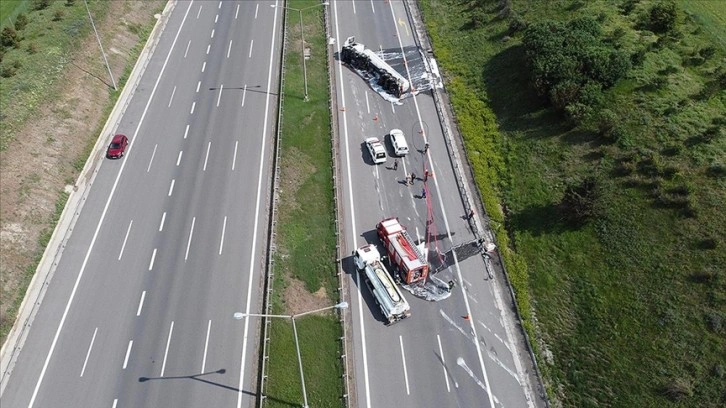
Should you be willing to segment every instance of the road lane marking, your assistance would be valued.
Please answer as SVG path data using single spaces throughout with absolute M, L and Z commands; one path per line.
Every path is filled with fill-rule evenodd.
M 83 377 L 91 352 L 93 345 L 94 344 L 98 329 L 98 327 L 96 327 L 93 334 L 88 350 L 86 355 L 80 375 L 80 377 Z
M 117 407 L 118 399 L 114 399 L 112 406 L 112 408 L 116 408 Z
M 222 1 L 220 1 L 218 7 L 218 9 L 221 9 L 222 3 Z
M 212 44 L 208 44 L 206 51 L 206 55 L 208 55 L 210 51 L 211 45 Z
M 365 95 L 365 99 L 366 105 L 367 113 L 370 114 L 370 106 L 369 102 L 368 93 L 366 92 L 363 94 Z
M 260 163 L 258 170 L 258 183 L 257 187 L 254 223 L 252 234 L 251 254 L 256 253 L 256 246 L 259 222 L 262 217 L 260 214 L 261 202 L 263 194 L 262 190 L 263 180 L 263 171 L 265 164 L 265 156 L 269 115 L 270 106 L 271 100 L 273 76 L 273 63 L 276 53 L 274 53 L 277 28 L 277 21 L 278 13 L 274 13 L 273 20 L 273 26 L 270 32 L 271 34 L 270 51 L 268 63 L 268 74 L 263 125 L 261 134 Z M 246 354 L 250 319 L 245 319 L 244 325 L 238 390 L 237 408 L 241 408 L 244 387 Z M 250 257 L 245 310 L 245 313 L 249 314 L 251 310 L 251 305 L 254 271 L 256 262 L 255 257 Z
M 147 291 L 142 291 L 142 292 L 137 310 L 137 312 L 136 316 L 140 316 L 143 306 L 145 298 L 146 292 Z
M 250 48 L 248 56 L 248 58 L 251 58 L 253 48 L 254 40 L 251 40 L 250 44 Z
M 181 159 L 182 157 L 183 151 L 179 151 L 177 162 L 176 161 L 176 166 L 179 166 L 180 164 Z
M 245 84 L 243 88 L 243 95 L 242 102 L 241 106 L 244 107 L 245 99 L 246 98 L 247 84 Z
M 174 323 L 174 321 L 171 321 L 171 323 L 168 337 L 167 341 L 161 370 L 160 374 L 160 378 L 164 376 L 165 368 L 167 360 L 170 343 L 173 331 Z
M 123 243 L 118 257 L 118 260 L 121 260 L 127 241 L 133 222 L 133 220 L 131 220 L 127 229 Z
M 160 223 L 158 231 L 160 232 L 164 229 L 163 228 L 165 222 L 166 212 L 163 212 L 163 214 Z
M 215 17 L 215 22 L 214 20 L 215 24 L 219 21 L 218 20 L 219 15 L 218 13 Z
M 168 192 L 168 196 L 171 196 L 173 192 L 173 190 L 175 183 L 175 179 L 172 179 L 171 182 L 170 187 Z
M 259 7 L 259 3 L 257 4 L 256 5 L 255 14 L 254 19 L 256 20 L 258 16 Z
M 236 8 L 235 15 L 235 19 L 239 18 L 238 17 L 238 14 L 240 6 L 238 3 Z
M 374 13 L 375 15 L 375 10 L 374 1 L 372 0 L 370 0 L 371 7 L 373 15 Z
M 195 223 L 195 217 L 193 217 L 189 235 L 185 256 L 184 260 L 187 261 L 188 257 L 194 229 Z
M 189 40 L 189 41 L 186 48 L 184 55 L 184 58 L 187 58 L 187 54 L 191 43 L 191 40 Z
M 206 66 L 206 61 L 204 61 L 203 64 L 201 71 L 201 72 L 205 72 Z
M 148 270 L 151 271 L 153 268 L 154 263 L 157 251 L 157 248 L 155 248 L 152 253 L 152 255 L 149 266 Z
M 191 106 L 190 114 L 193 114 L 195 109 L 196 102 L 193 102 Z
M 464 369 L 465 372 L 484 390 L 490 395 L 494 403 L 495 403 L 501 407 L 501 403 L 495 395 L 494 397 L 486 385 L 482 383 L 480 379 L 476 377 L 475 373 L 468 367 L 465 361 L 462 357 L 457 357 L 457 364 Z
M 403 344 L 402 337 L 403 336 L 399 335 L 399 339 L 401 352 L 403 369 L 405 382 L 406 386 L 407 395 L 410 395 L 409 383 L 408 379 L 406 362 L 405 361 L 405 353 Z
M 216 107 L 219 107 L 220 102 L 223 90 L 223 84 L 221 84 L 216 105 Z
M 227 53 L 226 58 L 229 58 L 230 56 L 231 48 L 233 39 L 229 41 L 228 49 Z
M 235 170 L 236 159 L 238 148 L 238 141 L 236 141 L 235 144 L 234 153 L 233 157 L 232 170 Z
M 207 331 L 204 348 L 203 359 L 202 364 L 201 371 L 202 375 L 205 371 L 206 361 L 208 348 L 208 344 L 210 335 L 211 327 L 211 318 L 208 322 L 208 326 Z
M 201 84 L 201 80 L 199 80 L 197 85 L 196 90 L 195 92 L 198 93 L 200 89 Z
M 199 19 L 202 8 L 202 4 L 200 4 L 200 5 L 197 16 L 195 17 L 198 19 Z
M 216 29 L 212 29 L 210 38 L 214 38 L 215 30 Z
M 174 87 L 169 100 L 168 107 L 172 106 L 170 105 L 172 104 L 176 89 L 176 86 L 174 86 Z
M 190 128 L 190 126 L 191 125 L 187 124 L 185 129 L 184 136 L 183 138 L 186 139 Z
M 360 342 L 362 349 L 365 408 L 371 408 L 371 403 L 366 340 L 365 326 L 363 314 L 364 307 L 358 307 L 358 319 L 360 326 Z M 352 181 L 350 161 L 350 145 L 347 118 L 347 114 L 343 112 L 342 119 L 345 148 L 346 172 L 348 184 L 353 186 Z M 335 35 L 336 39 L 340 39 L 339 20 L 337 9 L 338 2 L 332 2 L 335 16 Z M 349 205 L 351 216 L 350 220 L 355 220 L 355 204 L 352 190 L 348 192 Z M 358 235 L 355 223 L 352 221 L 350 227 L 352 242 L 356 243 Z M 341 85 L 340 89 L 342 104 L 345 108 L 345 87 Z M 358 290 L 357 297 L 357 301 L 358 305 L 363 305 L 362 291 Z M 343 79 L 343 65 L 338 63 L 338 76 Z M 361 288 L 360 273 L 356 274 L 357 287 Z M 352 2 L 354 15 L 356 13 L 355 6 L 355 2 Z
M 147 167 L 147 174 L 150 170 L 150 168 L 152 164 L 153 160 L 154 159 L 156 150 L 157 150 L 158 144 L 155 144 L 149 163 Z
M 222 230 L 220 243 L 219 250 L 218 254 L 221 255 L 222 253 L 225 235 L 226 228 L 227 216 L 225 216 L 223 221 L 223 225 Z
M 130 340 L 127 349 L 126 354 L 124 360 L 122 369 L 126 370 L 128 362 L 133 343 L 133 340 Z
M 437 339 L 442 366 L 447 389 L 448 392 L 450 392 L 450 386 L 449 382 L 447 369 L 445 364 L 445 360 L 443 352 L 439 334 L 437 334 Z
M 207 164 L 208 162 L 209 154 L 211 146 L 211 142 L 208 142 L 208 147 L 206 152 L 205 159 L 203 167 L 203 171 L 206 171 Z
M 129 161 L 123 161 L 121 168 L 117 175 L 92 238 L 90 242 L 80 270 L 76 279 L 57 328 L 37 381 L 29 403 L 27 408 L 32 408 L 38 393 L 58 341 L 61 332 L 78 288 L 97 238 L 118 184 L 126 164 Z M 128 148 L 129 152 L 132 149 L 135 139 L 139 132 L 147 113 L 164 72 L 172 52 L 183 27 L 194 0 L 191 0 L 172 43 L 166 58 L 162 66 L 150 95 L 145 106 L 142 114 Z

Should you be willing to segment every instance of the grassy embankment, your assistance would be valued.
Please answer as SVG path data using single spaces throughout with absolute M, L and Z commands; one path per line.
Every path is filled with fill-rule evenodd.
M 304 84 L 299 23 L 299 14 L 291 9 L 288 13 L 288 37 L 284 93 L 283 128 L 281 143 L 281 191 L 278 209 L 277 246 L 272 312 L 278 314 L 300 313 L 308 310 L 291 310 L 289 305 L 300 300 L 287 298 L 296 294 L 286 290 L 293 279 L 303 282 L 306 293 L 296 295 L 302 297 L 314 296 L 327 298 L 322 307 L 337 303 L 336 246 L 332 176 L 330 128 L 323 7 L 302 11 L 306 43 L 311 50 L 311 57 L 307 62 L 307 70 L 309 101 L 304 103 Z M 305 316 L 296 321 L 298 331 L 309 405 L 317 407 L 342 407 L 343 385 L 342 381 L 341 342 L 342 331 L 337 317 L 331 314 Z M 272 322 L 266 406 L 279 408 L 303 403 L 291 322 L 275 318 Z M 299 9 L 320 4 L 315 0 L 290 1 L 288 6 Z
M 638 25 L 654 1 L 635 1 L 629 14 L 617 6 L 626 2 L 548 1 L 497 1 L 421 0 L 421 4 L 437 58 L 445 74 L 464 139 L 513 282 L 548 385 L 548 392 L 556 403 L 576 407 L 723 406 L 726 401 L 726 251 L 726 193 L 726 138 L 723 133 L 726 96 L 714 73 L 726 54 L 724 49 L 726 2 L 679 2 L 677 35 L 656 44 L 657 37 Z M 516 18 L 533 23 L 547 19 L 564 21 L 580 15 L 597 16 L 611 42 L 633 54 L 643 48 L 645 58 L 606 94 L 604 106 L 612 111 L 623 130 L 615 142 L 601 138 L 591 122 L 572 128 L 532 91 L 520 41 L 522 32 L 510 32 L 509 23 Z M 585 176 L 595 176 L 602 187 L 596 204 L 600 214 L 582 226 L 566 224 L 558 206 L 567 183 Z
M 92 31 L 85 6 L 81 1 L 48 2 L 48 7 L 39 10 L 35 7 L 39 2 L 9 0 L 0 2 L 2 28 L 14 26 L 19 15 L 27 16 L 27 25 L 17 30 L 17 47 L 7 47 L 3 52 L 0 67 L 2 74 L 0 92 L 0 152 L 5 151 L 7 147 L 21 136 L 17 132 L 32 118 L 42 103 L 57 100 L 62 87 L 59 82 L 72 60 L 78 46 Z M 6 316 L 0 324 L 0 343 L 4 342 L 15 320 L 17 312 L 26 290 L 34 274 L 68 198 L 67 192 L 59 191 L 54 211 L 46 221 L 47 225 L 38 239 L 38 244 L 32 262 L 26 265 L 4 265 L 7 270 L 22 273 L 21 283 L 16 293 L 3 293 L 3 302 L 9 305 Z M 102 117 L 109 115 L 157 19 L 151 18 L 143 25 L 129 25 L 128 29 L 138 37 L 138 42 L 130 52 L 122 75 L 117 79 L 118 91 L 109 90 L 108 100 L 102 102 L 105 106 Z M 66 184 L 72 184 L 84 166 L 96 141 L 95 136 L 89 136 L 82 154 L 75 159 Z M 109 11 L 109 3 L 102 1 L 89 1 L 88 6 L 97 22 L 103 21 Z M 99 135 L 104 124 L 102 119 L 91 135 Z

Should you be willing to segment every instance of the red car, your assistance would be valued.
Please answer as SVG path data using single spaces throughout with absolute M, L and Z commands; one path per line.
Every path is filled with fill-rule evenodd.
M 107 149 L 107 158 L 119 158 L 123 156 L 126 148 L 128 144 L 128 139 L 125 135 L 121 134 L 116 134 L 113 138 Z

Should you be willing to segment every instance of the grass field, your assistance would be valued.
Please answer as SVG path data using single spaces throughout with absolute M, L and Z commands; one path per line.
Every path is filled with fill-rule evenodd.
M 28 7 L 30 3 L 30 0 L 4 0 L 0 2 L 0 30 L 6 26 L 13 23 L 16 16 L 20 13 L 25 11 Z
M 508 29 L 514 13 L 526 21 L 566 20 L 583 14 L 597 17 L 608 37 L 630 53 L 658 40 L 654 34 L 638 29 L 638 20 L 654 2 L 642 0 L 628 16 L 612 1 L 495 1 L 421 0 L 421 4 L 437 58 L 448 79 L 448 86 L 471 159 L 490 163 L 476 177 L 500 240 L 522 309 L 554 404 L 572 407 L 714 407 L 726 405 L 726 261 L 725 178 L 726 139 L 723 130 L 726 94 L 715 78 L 726 53 L 723 46 L 723 2 L 679 2 L 679 35 L 647 50 L 644 61 L 607 93 L 604 107 L 613 111 L 626 130 L 617 143 L 604 142 L 590 122 L 574 128 L 548 107 L 530 86 L 519 34 Z M 590 175 L 600 179 L 599 217 L 577 227 L 563 221 L 558 205 L 568 182 Z M 480 116 L 472 115 L 470 105 L 484 106 Z M 715 47 L 713 56 L 701 58 L 709 46 Z M 507 233 L 502 233 L 500 220 L 505 222 Z M 483 25 L 473 23 L 483 15 Z M 500 206 L 508 216 L 503 221 Z
M 303 11 L 306 45 L 311 48 L 311 57 L 307 62 L 309 101 L 304 101 L 304 84 L 298 12 L 288 12 L 288 39 L 285 69 L 284 107 L 281 146 L 281 193 L 278 210 L 276 266 L 272 310 L 278 314 L 299 313 L 315 309 L 309 302 L 306 310 L 291 310 L 293 304 L 299 304 L 305 297 L 314 297 L 324 307 L 338 302 L 337 296 L 335 215 L 333 205 L 331 143 L 324 26 L 321 7 Z M 297 324 L 309 403 L 313 407 L 338 407 L 343 405 L 343 392 L 340 336 L 342 331 L 337 317 L 331 314 L 300 317 Z M 291 324 L 287 320 L 275 319 L 272 323 L 268 379 L 266 393 L 266 407 L 285 407 L 302 405 L 301 388 Z M 287 6 L 300 9 L 320 4 L 315 0 L 290 1 Z M 302 282 L 305 293 L 290 294 L 287 290 L 292 279 Z

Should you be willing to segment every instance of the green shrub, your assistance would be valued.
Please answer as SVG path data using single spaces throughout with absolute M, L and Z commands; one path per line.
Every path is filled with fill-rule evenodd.
M 15 28 L 10 26 L 6 26 L 0 34 L 0 43 L 4 47 L 10 48 L 11 47 L 17 47 L 18 43 L 19 43 L 20 39 Z
M 54 21 L 58 21 L 62 20 L 65 15 L 65 13 L 63 10 L 59 9 L 57 10 L 56 10 L 52 19 Z
M 33 0 L 33 8 L 36 10 L 43 10 L 47 8 L 51 5 L 51 0 Z
M 653 32 L 662 34 L 672 32 L 676 28 L 677 18 L 677 7 L 675 1 L 671 0 L 664 1 L 661 1 L 655 4 L 650 8 L 649 15 L 648 26 Z
M 26 15 L 24 13 L 20 13 L 16 18 L 14 25 L 14 26 L 17 31 L 21 31 L 26 27 L 28 23 L 28 19 Z
M 17 71 L 15 67 L 11 64 L 6 64 L 5 66 L 4 64 L 0 70 L 0 75 L 4 78 L 9 78 L 16 75 Z
M 684 400 L 684 399 L 693 395 L 693 386 L 689 380 L 682 378 L 677 378 L 670 381 L 664 385 L 663 390 L 664 395 L 674 402 L 678 402 Z

